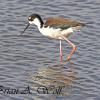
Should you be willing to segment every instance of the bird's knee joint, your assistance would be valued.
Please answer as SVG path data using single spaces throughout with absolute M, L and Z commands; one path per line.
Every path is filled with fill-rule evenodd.
M 74 44 L 73 49 L 75 52 L 77 49 L 77 48 Z

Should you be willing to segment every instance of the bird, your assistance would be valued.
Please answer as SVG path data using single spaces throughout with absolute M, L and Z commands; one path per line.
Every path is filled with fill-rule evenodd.
M 87 25 L 84 23 L 69 19 L 68 19 L 61 17 L 57 17 L 49 18 L 45 21 L 44 22 L 39 14 L 31 14 L 28 18 L 28 24 L 25 29 L 20 33 L 23 34 L 28 27 L 32 24 L 36 25 L 41 34 L 48 38 L 55 39 L 60 41 L 60 62 L 64 61 L 63 60 L 62 44 L 62 40 L 63 41 L 69 42 L 68 43 L 72 48 L 72 49 L 66 60 L 69 61 L 74 53 L 77 49 L 75 44 L 71 42 L 68 38 L 71 34 L 79 30 L 83 27 Z

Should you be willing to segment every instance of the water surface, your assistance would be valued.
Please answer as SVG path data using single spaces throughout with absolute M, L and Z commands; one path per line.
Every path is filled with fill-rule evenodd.
M 1 0 L 0 3 L 0 85 L 6 87 L 20 89 L 29 86 L 31 90 L 32 94 L 4 94 L 0 90 L 0 100 L 57 100 L 95 100 L 99 100 L 100 98 L 100 41 L 100 1 L 98 0 L 55 0 L 52 2 L 49 0 Z M 31 26 L 24 34 L 25 35 L 20 36 L 20 32 L 24 29 L 27 23 L 27 17 L 33 13 L 37 13 L 41 15 L 44 20 L 49 17 L 53 17 L 60 16 L 83 22 L 90 23 L 80 31 L 75 33 L 69 38 L 77 47 L 77 52 L 73 56 L 71 62 L 65 62 L 62 64 L 59 63 L 59 41 L 53 40 L 48 39 L 41 35 L 35 26 Z M 66 42 L 63 42 L 64 47 L 63 48 L 64 62 L 71 49 Z M 39 86 L 46 86 L 48 89 L 48 93 L 38 93 L 37 89 L 38 87 L 43 88 Z M 57 94 L 56 90 L 59 86 L 63 89 L 60 94 Z

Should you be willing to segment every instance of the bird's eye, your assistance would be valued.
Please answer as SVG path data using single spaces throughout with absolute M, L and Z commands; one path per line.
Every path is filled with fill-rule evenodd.
M 27 20 L 32 21 L 32 18 L 30 17 L 27 18 L 29 19 Z

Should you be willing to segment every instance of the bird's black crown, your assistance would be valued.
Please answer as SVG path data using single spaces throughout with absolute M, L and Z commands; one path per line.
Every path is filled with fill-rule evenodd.
M 28 19 L 30 21 L 34 21 L 35 18 L 38 18 L 41 24 L 41 26 L 44 24 L 42 19 L 39 14 L 33 14 L 29 16 Z

